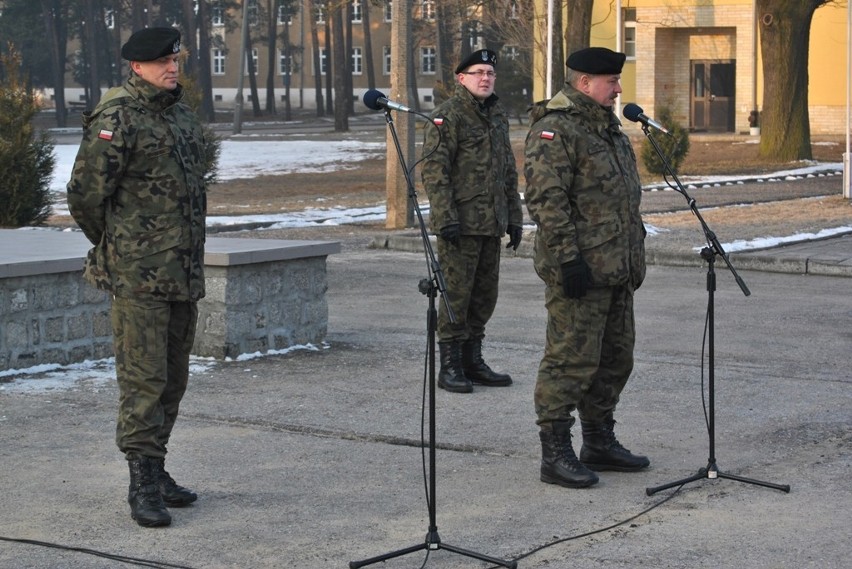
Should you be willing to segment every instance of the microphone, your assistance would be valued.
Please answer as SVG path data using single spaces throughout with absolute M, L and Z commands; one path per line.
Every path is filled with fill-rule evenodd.
M 643 108 L 634 103 L 628 103 L 623 110 L 624 117 L 633 122 L 639 122 L 646 126 L 652 127 L 667 135 L 671 135 L 669 131 L 660 123 L 644 114 Z
M 372 89 L 364 93 L 363 98 L 363 102 L 365 106 L 373 110 L 380 110 L 385 107 L 386 109 L 404 112 L 415 112 L 413 109 L 396 102 L 389 100 L 382 92 Z

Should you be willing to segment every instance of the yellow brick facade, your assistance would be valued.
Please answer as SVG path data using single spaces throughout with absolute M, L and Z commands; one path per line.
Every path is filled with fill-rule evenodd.
M 763 99 L 759 38 L 755 36 L 756 28 L 755 0 L 621 0 L 622 15 L 626 10 L 635 13 L 635 21 L 626 24 L 635 29 L 635 56 L 628 59 L 622 74 L 623 93 L 620 103 L 635 102 L 645 109 L 647 114 L 658 114 L 663 104 L 671 109 L 676 119 L 693 130 L 744 133 L 749 132 L 749 115 L 753 109 L 760 109 Z M 846 27 L 847 7 L 830 4 L 818 9 L 813 18 L 809 51 L 809 110 L 812 134 L 841 134 L 845 133 L 847 48 Z M 616 0 L 595 0 L 590 44 L 624 51 L 623 34 L 617 34 Z M 546 95 L 542 78 L 546 54 L 537 53 L 534 95 L 538 100 Z M 546 0 L 540 0 L 538 20 L 546 20 Z

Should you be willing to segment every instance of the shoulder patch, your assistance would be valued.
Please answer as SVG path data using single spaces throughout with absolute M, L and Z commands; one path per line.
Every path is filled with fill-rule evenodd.
M 443 124 L 444 120 L 445 120 L 444 117 L 436 117 L 432 119 L 434 124 L 439 126 Z
M 103 140 L 110 141 L 112 140 L 113 136 L 113 131 L 105 130 L 107 129 L 101 129 L 98 134 L 98 138 Z
M 549 140 L 553 140 L 556 134 L 552 131 L 543 130 L 540 134 L 540 138 L 543 139 Z

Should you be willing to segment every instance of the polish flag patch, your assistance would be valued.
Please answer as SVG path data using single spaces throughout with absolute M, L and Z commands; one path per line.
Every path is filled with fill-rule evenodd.
M 555 133 L 551 131 L 543 131 L 539 134 L 541 139 L 552 140 L 554 139 Z
M 438 126 L 440 126 L 443 124 L 444 120 L 444 118 L 442 117 L 435 117 L 433 120 L 434 124 Z
M 112 140 L 113 136 L 113 132 L 108 130 L 104 129 L 100 130 L 98 134 L 98 138 L 103 140 L 110 141 Z

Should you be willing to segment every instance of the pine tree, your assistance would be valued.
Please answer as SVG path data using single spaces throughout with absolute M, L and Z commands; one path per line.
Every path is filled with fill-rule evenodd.
M 37 132 L 32 122 L 39 110 L 38 102 L 33 91 L 26 86 L 20 75 L 21 56 L 10 43 L 6 53 L 0 53 L 0 205 L 0 227 L 19 227 L 31 225 L 43 225 L 50 215 L 52 203 L 50 184 L 55 163 L 54 146 L 46 131 Z

